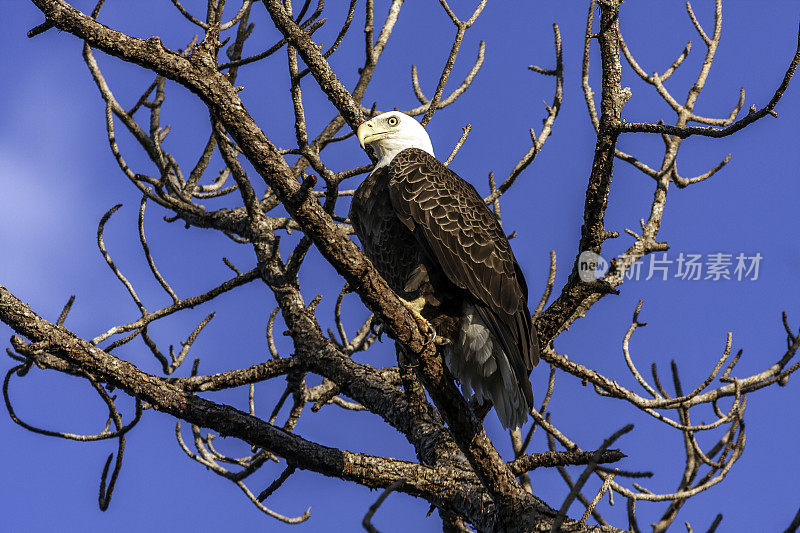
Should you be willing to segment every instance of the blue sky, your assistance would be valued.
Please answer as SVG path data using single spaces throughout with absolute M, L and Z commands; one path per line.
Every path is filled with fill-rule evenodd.
M 779 313 L 786 309 L 795 328 L 800 322 L 798 225 L 800 90 L 796 79 L 777 108 L 780 119 L 768 117 L 726 140 L 686 140 L 678 160 L 683 175 L 701 174 L 731 152 L 732 163 L 710 180 L 683 190 L 671 189 L 660 237 L 671 244 L 669 255 L 727 253 L 763 256 L 757 281 L 638 280 L 623 284 L 620 295 L 605 298 L 555 342 L 557 350 L 633 388 L 622 357 L 621 342 L 637 300 L 645 299 L 641 319 L 650 323 L 634 336 L 630 349 L 641 369 L 655 361 L 664 376 L 674 358 L 688 387 L 700 382 L 722 352 L 728 330 L 733 332 L 734 350 L 744 349 L 740 377 L 773 365 L 786 348 Z M 74 37 L 54 30 L 29 41 L 24 33 L 43 19 L 31 3 L 15 2 L 7 7 L 6 31 L 0 33 L 6 75 L 0 117 L 0 247 L 0 282 L 48 319 L 54 320 L 70 293 L 78 296 L 66 326 L 88 338 L 137 316 L 135 308 L 96 250 L 96 222 L 111 205 L 124 203 L 106 227 L 106 242 L 113 257 L 152 310 L 169 302 L 150 276 L 135 237 L 138 195 L 120 173 L 108 149 L 104 128 L 104 106 L 80 57 L 81 45 Z M 438 113 L 428 129 L 439 157 L 445 157 L 469 122 L 473 131 L 451 167 L 486 193 L 489 170 L 503 178 L 529 146 L 528 128 L 540 129 L 554 81 L 528 72 L 527 65 L 553 66 L 551 22 L 559 23 L 564 41 L 565 91 L 563 108 L 544 150 L 502 202 L 504 227 L 519 233 L 512 243 L 535 299 L 544 285 L 551 248 L 558 253 L 557 289 L 565 280 L 575 254 L 594 139 L 580 88 L 580 59 L 586 11 L 585 2 L 540 2 L 520 7 L 491 1 L 465 40 L 449 89 L 470 69 L 481 38 L 486 41 L 486 63 L 469 91 L 454 105 Z M 209 530 L 221 528 L 315 531 L 326 527 L 355 531 L 377 492 L 307 472 L 298 472 L 266 503 L 281 514 L 298 515 L 311 506 L 312 518 L 301 526 L 285 526 L 257 512 L 235 486 L 185 457 L 174 440 L 174 420 L 150 411 L 129 437 L 125 461 L 109 511 L 101 513 L 95 504 L 100 472 L 113 442 L 77 443 L 30 434 L 0 415 L 0 448 L 7 459 L 0 499 L 8 529 L 16 531 L 84 530 L 87 526 L 120 530 Z M 800 504 L 794 477 L 800 470 L 800 458 L 791 452 L 798 437 L 798 385 L 791 379 L 787 387 L 755 392 L 748 400 L 746 452 L 722 484 L 691 500 L 677 518 L 702 530 L 722 511 L 725 532 L 785 529 Z M 697 112 L 726 117 L 743 86 L 747 92 L 745 108 L 764 105 L 782 78 L 797 42 L 798 8 L 794 1 L 727 1 L 722 43 Z M 615 401 L 600 399 L 573 378 L 560 374 L 551 408 L 555 424 L 587 450 L 598 446 L 609 433 L 632 421 L 637 429 L 617 443 L 628 456 L 622 468 L 653 470 L 652 491 L 671 491 L 677 485 L 683 460 L 680 434 Z M 274 303 L 266 289 L 253 284 L 153 328 L 153 335 L 162 346 L 179 342 L 211 310 L 218 314 L 193 347 L 203 373 L 247 366 L 265 358 L 264 327 Z M 410 83 L 410 64 L 418 64 L 423 89 L 431 96 L 455 30 L 438 5 L 407 5 L 364 102 L 386 109 L 416 106 Z M 145 220 L 150 243 L 160 268 L 182 297 L 200 293 L 230 276 L 223 255 L 244 269 L 253 266 L 252 250 L 207 231 L 162 223 L 163 210 L 151 205 Z M 704 50 L 680 2 L 627 2 L 623 5 L 621 27 L 627 42 L 645 70 L 662 72 L 691 38 L 694 50 L 666 86 L 681 100 L 696 76 Z M 18 415 L 35 425 L 72 432 L 97 432 L 105 421 L 104 407 L 84 381 L 36 369 L 10 385 Z M 325 445 L 412 459 L 408 444 L 370 414 L 342 413 L 330 406 L 304 416 L 296 431 Z M 283 53 L 241 72 L 244 103 L 279 147 L 294 141 Z M 188 43 L 194 31 L 165 0 L 134 3 L 108 2 L 102 21 L 138 37 L 160 36 L 173 49 Z M 192 165 L 205 141 L 207 113 L 184 89 L 169 83 L 163 121 L 173 128 L 165 145 L 182 165 Z M 608 230 L 636 229 L 648 210 L 653 181 L 618 160 L 606 220 Z M 426 518 L 427 503 L 394 494 L 378 512 L 374 523 L 383 531 L 440 531 L 439 517 Z M 300 272 L 305 295 L 324 295 L 318 316 L 328 321 L 341 281 L 315 252 Z M 675 120 L 671 110 L 626 67 L 622 80 L 634 93 L 623 114 L 628 121 Z M 152 79 L 145 71 L 96 54 L 122 104 L 129 107 Z M 362 52 L 363 12 L 331 64 L 351 88 Z M 626 135 L 618 146 L 657 167 L 661 142 L 657 136 Z M 330 105 L 308 79 L 304 88 L 311 131 L 316 131 L 334 115 Z M 567 491 L 555 472 L 535 472 L 535 493 L 557 508 Z M 328 162 L 336 171 L 367 162 L 354 141 L 331 152 Z M 158 372 L 157 361 L 136 341 L 116 353 L 150 372 Z M 249 52 L 275 40 L 259 5 L 251 19 L 258 25 Z M 393 349 L 388 341 L 358 358 L 376 366 L 392 365 Z M 261 413 L 270 410 L 283 383 L 260 385 L 256 401 Z M 130 139 L 119 135 L 126 159 L 141 172 L 152 171 Z M 352 295 L 345 304 L 353 331 L 368 313 Z M 253 481 L 252 490 L 261 491 L 283 467 L 269 464 Z M 247 391 L 242 389 L 209 397 L 246 408 Z M 694 9 L 709 32 L 713 21 L 713 2 L 697 2 Z M 334 13 L 316 37 L 330 43 L 343 16 Z M 510 449 L 494 414 L 486 424 L 504 454 Z M 662 506 L 643 503 L 638 507 L 643 527 L 656 519 Z M 632 240 L 624 234 L 604 248 L 608 257 L 623 251 Z M 604 514 L 614 524 L 625 527 L 623 501 Z M 534 393 L 540 399 L 546 383 L 546 370 L 533 373 Z M 599 56 L 594 55 L 591 83 L 599 92 Z M 547 448 L 541 431 L 533 441 L 533 452 Z M 245 452 L 242 444 L 224 442 L 224 450 Z M 288 355 L 290 348 L 279 335 L 280 350 Z M 130 399 L 118 400 L 130 416 Z

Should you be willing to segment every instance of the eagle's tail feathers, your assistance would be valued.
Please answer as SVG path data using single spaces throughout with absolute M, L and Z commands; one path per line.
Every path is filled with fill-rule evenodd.
M 528 409 L 523 390 L 500 343 L 493 339 L 488 325 L 483 321 L 474 307 L 466 308 L 457 343 L 446 347 L 445 354 L 446 363 L 451 372 L 459 379 L 465 397 L 474 396 L 475 400 L 482 403 L 487 400 L 491 401 L 504 428 L 509 429 L 519 427 L 527 420 Z

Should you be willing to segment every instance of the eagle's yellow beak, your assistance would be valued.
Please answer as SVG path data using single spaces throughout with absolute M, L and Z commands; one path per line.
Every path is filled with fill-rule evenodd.
M 385 136 L 391 132 L 382 129 L 374 124 L 371 119 L 362 123 L 357 129 L 356 134 L 361 147 L 364 148 L 366 144 L 385 137 Z

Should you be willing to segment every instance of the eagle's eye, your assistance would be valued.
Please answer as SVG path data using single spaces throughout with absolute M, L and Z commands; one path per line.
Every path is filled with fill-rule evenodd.
M 390 126 L 396 126 L 398 123 L 398 119 L 395 117 L 393 116 L 388 118 L 387 123 Z

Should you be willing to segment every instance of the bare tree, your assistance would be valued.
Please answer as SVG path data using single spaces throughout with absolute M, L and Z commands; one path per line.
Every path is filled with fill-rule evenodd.
M 99 22 L 103 0 L 87 15 L 63 0 L 32 0 L 46 20 L 27 34 L 32 38 L 54 28 L 83 40 L 83 58 L 104 102 L 109 148 L 140 199 L 137 234 L 150 272 L 173 303 L 152 311 L 113 260 L 104 242 L 104 227 L 119 206 L 112 207 L 100 220 L 96 239 L 104 260 L 140 311 L 138 317 L 86 339 L 64 327 L 74 296 L 55 321 L 48 321 L 0 285 L 0 319 L 16 332 L 7 353 L 17 364 L 6 373 L 2 391 L 13 422 L 36 433 L 80 441 L 116 439 L 119 450 L 106 461 L 100 484 L 99 507 L 106 510 L 123 463 L 126 436 L 150 409 L 176 418 L 176 439 L 187 456 L 237 485 L 259 510 L 280 521 L 299 524 L 311 515 L 285 516 L 267 506 L 269 497 L 299 468 L 384 491 L 363 519 L 365 529 L 375 531 L 370 518 L 391 492 L 422 498 L 438 511 L 445 531 L 617 531 L 602 518 L 602 499 L 617 494 L 627 501 L 628 523 L 616 527 L 639 532 L 635 509 L 643 501 L 666 505 L 654 531 L 665 531 L 691 498 L 721 482 L 745 450 L 744 414 L 750 393 L 787 381 L 796 369 L 800 336 L 784 314 L 787 348 L 761 372 L 740 378 L 735 371 L 743 351 L 735 352 L 731 335 L 703 381 L 688 385 L 673 362 L 668 388 L 654 365 L 648 378 L 636 367 L 629 345 L 641 323 L 639 303 L 621 343 L 625 362 L 641 393 L 556 351 L 552 342 L 605 295 L 618 292 L 627 272 L 645 256 L 668 248 L 659 237 L 669 186 L 685 188 L 712 177 L 731 157 L 696 177 L 680 176 L 676 163 L 679 149 L 689 136 L 722 137 L 730 135 L 774 112 L 800 61 L 800 42 L 772 99 L 739 118 L 745 91 L 726 118 L 697 115 L 694 105 L 706 84 L 722 31 L 722 1 L 716 0 L 713 29 L 703 27 L 687 1 L 688 18 L 702 41 L 704 62 L 686 96 L 680 99 L 663 85 L 690 53 L 689 45 L 663 73 L 647 74 L 619 31 L 620 0 L 589 0 L 584 44 L 582 85 L 596 141 L 573 268 L 564 287 L 555 287 L 555 253 L 551 253 L 550 275 L 534 313 L 550 381 L 529 427 L 509 433 L 515 456 L 505 460 L 483 429 L 484 411 L 476 412 L 461 395 L 436 349 L 353 241 L 342 198 L 353 195 L 341 182 L 371 171 L 371 164 L 334 171 L 330 154 L 343 142 L 352 142 L 354 128 L 378 110 L 362 102 L 403 7 L 403 0 L 393 0 L 384 16 L 377 16 L 373 0 L 338 5 L 345 13 L 329 14 L 343 22 L 333 42 L 315 43 L 314 35 L 328 20 L 324 1 L 246 0 L 226 11 L 225 0 L 208 0 L 204 14 L 173 0 L 174 8 L 200 33 L 180 50 L 168 49 L 157 36 L 140 40 Z M 625 471 L 612 465 L 624 456 L 613 445 L 631 426 L 612 431 L 599 449 L 585 450 L 553 423 L 548 407 L 559 374 L 576 377 L 606 396 L 654 418 L 682 435 L 686 465 L 674 490 L 659 493 L 641 484 L 651 473 Z M 153 324 L 253 282 L 269 288 L 277 306 L 253 304 L 268 320 L 266 347 L 271 357 L 250 367 L 202 376 L 195 358 L 190 377 L 170 377 L 189 357 L 194 342 L 215 316 L 211 311 L 176 349 L 164 350 L 148 331 Z M 245 270 L 223 257 L 232 277 L 193 296 L 180 296 L 160 272 L 148 245 L 144 221 L 147 204 L 156 204 L 171 214 L 165 220 L 214 231 L 252 248 L 254 259 Z M 109 408 L 106 429 L 95 435 L 76 435 L 41 429 L 17 418 L 9 391 L 10 380 L 24 377 L 35 367 L 84 378 Z M 416 463 L 333 448 L 295 433 L 300 416 L 312 416 L 328 403 L 348 411 L 375 413 L 414 448 Z M 601 278 L 586 281 L 579 270 L 581 252 L 602 253 L 604 241 L 620 236 L 604 226 L 615 159 L 625 161 L 652 179 L 652 203 L 631 208 L 644 210 L 640 229 L 625 229 L 634 241 Z M 244 106 L 239 72 L 256 64 L 289 73 L 295 145 L 279 149 Z M 404 111 L 427 124 L 468 89 L 484 62 L 483 42 L 471 70 L 450 93 L 445 91 L 464 39 L 488 2 L 481 0 L 466 17 L 441 0 L 443 29 L 452 23 L 453 45 L 431 95 L 413 69 L 411 87 L 420 105 Z M 163 145 L 171 127 L 161 121 L 168 84 L 183 86 L 208 109 L 208 137 L 196 161 L 181 161 Z M 555 52 L 550 66 L 530 69 L 553 80 L 554 91 L 538 132 L 531 129 L 531 145 L 501 182 L 490 175 L 487 202 L 500 217 L 500 201 L 544 147 L 558 117 L 563 98 L 562 41 L 558 26 L 553 24 Z M 676 115 L 674 123 L 631 123 L 620 118 L 631 93 L 622 82 L 623 61 L 669 105 Z M 322 297 L 304 293 L 298 276 L 312 246 L 341 275 L 341 286 L 332 317 L 320 319 L 314 313 Z M 151 71 L 154 78 L 135 102 L 119 101 L 95 57 L 96 50 Z M 364 58 L 351 89 L 345 87 L 329 61 L 351 30 L 358 9 L 365 13 Z M 380 339 L 376 324 L 413 358 L 414 364 L 376 368 L 352 359 Z M 618 137 L 633 133 L 661 135 L 664 145 L 662 161 L 654 166 L 616 148 Z M 556 510 L 532 486 L 527 473 L 536 468 L 556 468 L 571 490 Z M 152 375 L 114 355 L 114 350 L 136 339 L 161 365 L 164 376 Z M 329 100 L 332 117 L 322 129 L 311 130 L 304 107 L 317 89 Z M 257 20 L 269 20 L 281 37 L 252 56 L 243 53 Z M 257 413 L 256 384 L 280 381 L 283 392 L 267 417 Z M 261 492 L 246 483 L 269 460 L 286 464 L 283 473 Z M 132 136 L 156 173 L 147 174 L 116 141 L 120 127 Z M 214 445 L 216 435 L 236 438 L 253 446 L 249 456 L 229 456 Z M 248 390 L 249 413 L 215 401 L 214 391 Z M 341 309 L 351 292 L 374 314 L 358 325 Z M 594 45 L 601 65 L 600 107 L 590 84 L 589 65 Z M 111 390 L 118 389 L 135 401 L 135 414 L 125 420 Z M 527 453 L 535 429 L 546 432 L 550 451 Z M 279 314 L 291 339 L 291 356 L 278 348 Z M 694 415 L 703 406 L 713 409 L 715 421 L 700 424 Z M 471 131 L 468 125 L 445 161 L 449 165 Z M 565 516 L 576 499 L 586 508 L 581 517 Z M 601 483 L 598 493 L 586 493 L 586 482 L 595 476 Z M 232 198 L 231 207 L 212 208 L 218 198 Z M 575 480 L 565 466 L 586 465 Z M 700 444 L 700 433 L 715 435 L 713 445 Z

